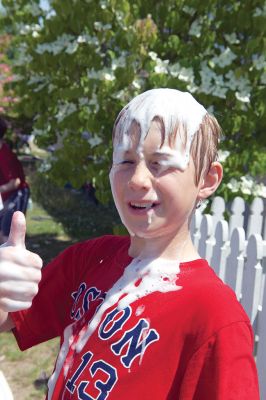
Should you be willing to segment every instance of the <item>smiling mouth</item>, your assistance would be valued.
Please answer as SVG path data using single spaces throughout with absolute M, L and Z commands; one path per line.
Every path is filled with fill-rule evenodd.
M 131 208 L 140 210 L 148 210 L 153 208 L 158 205 L 158 203 L 152 202 L 143 204 L 143 203 L 134 202 L 130 202 L 129 204 Z

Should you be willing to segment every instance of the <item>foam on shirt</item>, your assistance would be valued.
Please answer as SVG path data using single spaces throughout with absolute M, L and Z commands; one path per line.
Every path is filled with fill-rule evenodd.
M 181 287 L 177 286 L 176 282 L 179 271 L 179 262 L 175 260 L 171 260 L 160 258 L 156 259 L 133 259 L 131 263 L 126 267 L 122 276 L 107 293 L 105 300 L 91 321 L 86 331 L 80 339 L 75 350 L 81 351 L 84 346 L 99 324 L 105 311 L 116 304 L 118 309 L 122 310 L 135 301 L 157 291 L 163 293 L 180 289 Z
M 107 293 L 104 301 L 88 324 L 81 331 L 75 346 L 73 342 L 73 324 L 67 327 L 64 332 L 64 339 L 57 360 L 55 369 L 48 383 L 48 400 L 52 399 L 53 394 L 60 372 L 64 365 L 70 348 L 74 346 L 77 353 L 81 352 L 84 347 L 91 336 L 98 327 L 105 312 L 111 307 L 117 305 L 118 310 L 122 310 L 137 300 L 157 291 L 163 293 L 180 290 L 182 288 L 176 284 L 180 270 L 178 260 L 173 260 L 161 258 L 155 259 L 133 259 L 131 263 L 126 267 L 123 274 Z M 136 311 L 136 315 L 140 314 L 144 311 L 145 307 L 141 304 Z M 68 371 L 69 365 L 64 370 L 65 377 Z

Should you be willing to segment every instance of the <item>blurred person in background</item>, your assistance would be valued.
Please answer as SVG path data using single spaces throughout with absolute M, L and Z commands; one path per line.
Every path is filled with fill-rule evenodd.
M 26 211 L 30 193 L 28 184 L 25 179 L 25 176 L 21 162 L 18 159 L 16 155 L 5 141 L 4 137 L 8 127 L 6 121 L 0 117 L 0 197 L 0 243 L 4 243 L 7 239 L 9 234 L 12 217 L 14 212 L 19 210 L 25 214 Z

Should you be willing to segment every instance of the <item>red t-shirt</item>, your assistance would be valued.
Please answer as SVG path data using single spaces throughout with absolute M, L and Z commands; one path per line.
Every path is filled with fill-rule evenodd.
M 16 155 L 11 150 L 7 144 L 4 141 L 0 149 L 0 186 L 7 183 L 12 179 L 19 178 L 21 182 L 19 186 L 16 190 L 18 190 L 28 186 L 25 180 L 25 177 L 22 166 Z M 9 191 L 1 194 L 3 201 L 9 198 L 15 191 Z
M 99 324 L 82 349 L 76 347 L 80 332 L 86 329 L 96 310 L 104 300 L 106 293 L 121 276 L 125 267 L 133 260 L 128 256 L 129 238 L 125 237 L 106 236 L 75 245 L 69 248 L 43 269 L 43 278 L 31 309 L 11 314 L 16 327 L 13 331 L 22 350 L 57 336 L 61 337 L 61 350 L 57 362 L 55 379 L 50 380 L 48 399 L 57 400 L 75 399 L 126 400 L 259 400 L 257 373 L 252 353 L 253 347 L 253 334 L 248 318 L 232 290 L 221 281 L 204 259 L 181 263 L 177 281 L 180 290 L 165 293 L 155 292 L 136 300 L 120 312 L 115 305 L 106 310 Z

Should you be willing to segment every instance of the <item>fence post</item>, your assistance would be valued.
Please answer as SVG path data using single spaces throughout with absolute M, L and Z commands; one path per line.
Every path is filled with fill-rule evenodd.
M 255 198 L 252 203 L 250 207 L 250 212 L 248 220 L 247 231 L 247 237 L 248 237 L 252 234 L 257 233 L 262 234 L 263 219 L 263 215 L 262 215 L 264 207 L 263 201 L 262 198 Z
M 231 235 L 234 229 L 239 227 L 243 227 L 244 225 L 245 200 L 240 197 L 236 197 L 233 201 L 230 209 L 231 215 L 229 221 L 229 234 Z
M 264 278 L 264 285 L 263 289 L 261 307 L 259 307 L 257 322 L 257 330 L 259 338 L 257 346 L 256 363 L 258 372 L 260 388 L 260 393 L 261 399 L 266 399 L 266 294 L 265 275 Z M 265 250 L 264 255 L 265 257 Z
M 196 209 L 194 214 L 193 215 L 190 226 L 190 231 L 192 239 L 194 246 L 198 249 L 200 237 L 200 227 L 202 218 L 202 214 L 200 210 Z
M 220 221 L 224 220 L 225 204 L 225 202 L 223 198 L 219 196 L 217 196 L 213 198 L 211 205 L 211 211 L 213 226 L 213 233 L 216 229 L 217 223 Z
M 230 247 L 230 253 L 228 257 L 226 262 L 225 281 L 235 292 L 239 301 L 241 297 L 242 282 L 244 265 L 245 238 L 245 232 L 243 228 L 235 228 L 231 235 L 229 247 Z
M 229 232 L 228 225 L 227 221 L 223 220 L 221 220 L 217 223 L 216 227 L 215 232 L 214 238 L 215 236 L 215 244 L 214 246 L 210 264 L 215 271 L 218 276 L 223 280 L 224 280 L 225 274 L 225 270 L 226 260 L 228 253 L 228 234 Z
M 254 332 L 257 333 L 256 324 L 256 319 L 258 311 L 259 303 L 261 298 L 262 268 L 261 262 L 263 255 L 263 243 L 261 235 L 257 234 L 252 234 L 248 240 L 247 249 L 247 260 L 245 264 L 244 269 L 242 289 L 242 297 L 241 302 L 249 317 L 253 326 Z
M 200 227 L 200 235 L 199 246 L 198 251 L 201 257 L 204 258 L 210 263 L 211 256 L 214 243 L 214 239 L 212 235 L 212 216 L 208 214 L 204 214 L 202 219 Z

